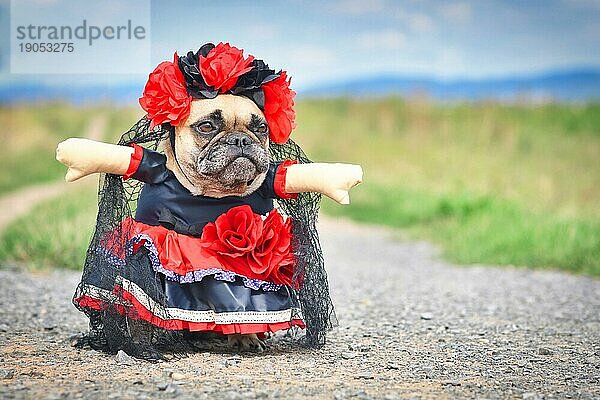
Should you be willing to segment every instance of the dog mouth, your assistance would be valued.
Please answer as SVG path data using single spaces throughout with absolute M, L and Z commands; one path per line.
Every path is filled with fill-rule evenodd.
M 225 167 L 224 172 L 224 177 L 230 176 L 234 179 L 225 179 L 228 181 L 233 181 L 233 183 L 245 183 L 249 186 L 254 180 L 258 174 L 258 170 L 254 160 L 245 156 L 240 156 L 232 161 L 229 165 Z
M 241 185 L 245 185 L 250 186 L 259 175 L 267 170 L 268 166 L 268 157 L 265 150 L 257 146 L 248 146 L 251 148 L 246 149 L 230 146 L 219 146 L 214 148 L 203 158 L 198 160 L 197 165 L 197 172 L 202 175 L 210 178 L 219 182 L 226 187 L 233 187 Z

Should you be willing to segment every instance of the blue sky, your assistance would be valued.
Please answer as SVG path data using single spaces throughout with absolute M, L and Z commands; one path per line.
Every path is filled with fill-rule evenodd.
M 434 76 L 440 78 L 470 77 L 475 78 L 521 74 L 575 67 L 600 67 L 600 0 L 557 0 L 505 1 L 493 0 L 465 1 L 410 0 L 250 1 L 182 1 L 151 1 L 151 69 L 160 61 L 171 58 L 175 49 L 181 53 L 198 47 L 206 41 L 227 41 L 268 62 L 272 67 L 287 69 L 293 77 L 294 86 L 301 89 L 326 81 L 339 81 L 347 78 L 386 73 Z M 144 81 L 147 74 L 33 75 L 8 74 L 9 1 L 0 0 L 1 41 L 0 81 L 39 81 L 58 85 L 84 83 L 116 84 L 126 82 Z M 60 10 L 61 0 L 43 0 Z M 97 57 L 110 57 L 109 53 Z

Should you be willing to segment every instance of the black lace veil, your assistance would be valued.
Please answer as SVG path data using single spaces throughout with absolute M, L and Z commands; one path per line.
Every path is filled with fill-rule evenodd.
M 74 296 L 74 305 L 89 317 L 90 332 L 80 341 L 94 348 L 113 353 L 122 350 L 133 356 L 150 360 L 164 359 L 165 354 L 182 354 L 193 350 L 183 331 L 163 329 L 144 321 L 131 306 L 131 300 L 118 291 L 133 273 L 138 281 L 143 280 L 146 293 L 154 293 L 155 305 L 158 298 L 158 306 L 166 306 L 166 299 L 161 296 L 162 277 L 149 266 L 146 248 L 141 247 L 138 251 L 132 251 L 129 228 L 123 221 L 134 216 L 137 200 L 144 183 L 131 179 L 124 181 L 120 175 L 103 174 L 100 179 L 99 188 L 98 211 L 95 229 L 87 252 L 81 281 Z M 320 203 L 320 193 L 300 193 L 297 199 L 276 201 L 276 206 L 283 215 L 291 218 L 293 235 L 292 250 L 296 259 L 292 293 L 299 301 L 306 327 L 305 335 L 296 332 L 295 339 L 308 347 L 321 347 L 325 342 L 326 331 L 337 323 L 329 293 L 328 283 L 316 225 Z M 125 145 L 136 144 L 154 150 L 161 151 L 161 143 L 169 138 L 169 133 L 173 129 L 168 123 L 150 128 L 150 121 L 144 117 L 122 136 L 118 144 Z M 300 147 L 292 139 L 283 144 L 270 144 L 270 156 L 273 161 L 289 159 L 304 163 L 310 162 Z M 153 307 L 150 301 L 146 307 Z

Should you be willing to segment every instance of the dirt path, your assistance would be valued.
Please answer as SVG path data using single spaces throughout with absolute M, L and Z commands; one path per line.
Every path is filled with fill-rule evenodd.
M 37 204 L 57 196 L 67 190 L 67 184 L 61 181 L 59 182 L 54 182 L 41 184 L 28 187 L 9 194 L 0 198 L 0 232 L 5 228 L 13 221 L 26 214 Z
M 0 232 L 13 221 L 26 214 L 36 205 L 42 202 L 57 196 L 70 188 L 70 186 L 62 180 L 54 182 L 46 183 L 26 187 L 22 189 L 0 197 Z M 93 118 L 89 124 L 84 137 L 95 140 L 101 140 L 106 128 L 107 121 L 105 116 L 100 115 Z M 82 180 L 73 185 L 89 184 L 93 180 L 97 181 L 97 177 L 90 177 L 92 178 Z
M 465 398 L 520 398 L 527 399 L 600 398 L 600 281 L 561 273 L 488 267 L 457 267 L 438 260 L 434 248 L 425 243 L 392 241 L 387 231 L 328 221 L 322 225 L 322 236 L 334 301 L 340 323 L 329 335 L 327 345 L 321 350 L 307 350 L 293 347 L 281 336 L 271 339 L 268 351 L 261 355 L 236 355 L 221 349 L 197 353 L 175 362 L 154 364 L 133 360 L 118 360 L 113 356 L 72 348 L 70 337 L 87 328 L 85 319 L 69 302 L 78 279 L 78 273 L 61 271 L 48 275 L 35 275 L 7 270 L 0 270 L 0 398 L 74 398 L 281 399 L 309 398 L 338 399 Z

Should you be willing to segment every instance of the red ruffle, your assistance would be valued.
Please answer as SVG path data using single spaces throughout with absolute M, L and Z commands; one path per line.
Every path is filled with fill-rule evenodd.
M 297 326 L 301 328 L 305 328 L 305 324 L 303 320 L 299 319 L 293 319 L 290 321 L 275 323 L 244 323 L 218 324 L 214 322 L 194 322 L 177 319 L 163 319 L 155 315 L 147 309 L 130 293 L 121 288 L 120 291 L 124 299 L 130 302 L 132 306 L 127 308 L 121 305 L 108 305 L 101 300 L 85 295 L 76 298 L 75 301 L 79 306 L 89 308 L 100 311 L 108 307 L 115 308 L 120 313 L 135 319 L 140 319 L 166 330 L 210 331 L 221 333 L 226 335 L 231 334 L 257 334 L 282 330 L 289 329 L 293 326 Z
M 279 166 L 275 175 L 274 184 L 274 191 L 277 196 L 283 199 L 295 199 L 298 197 L 298 193 L 287 193 L 285 188 L 286 186 L 287 168 L 292 165 L 299 163 L 297 160 L 284 160 Z
M 132 177 L 138 169 L 140 164 L 143 157 L 143 148 L 136 144 L 130 145 L 135 149 L 131 156 L 130 162 L 128 168 L 126 172 L 123 176 L 123 179 L 126 180 Z
M 121 226 L 112 232 L 120 232 L 130 238 L 140 235 L 146 235 L 151 238 L 153 244 L 157 249 L 158 257 L 162 267 L 179 275 L 184 276 L 190 272 L 207 269 L 218 268 L 238 274 L 252 279 L 256 279 L 278 284 L 291 285 L 293 272 L 293 255 L 282 258 L 281 264 L 263 272 L 253 270 L 248 262 L 230 262 L 231 257 L 226 257 L 215 252 L 210 247 L 211 243 L 207 243 L 203 238 L 194 237 L 178 233 L 162 226 L 152 226 L 136 221 L 129 216 L 122 222 Z M 120 259 L 124 259 L 124 254 L 115 239 L 122 243 L 126 241 L 110 235 L 100 244 Z M 138 244 L 134 249 L 135 252 L 142 244 Z M 289 229 L 289 225 L 284 228 Z

